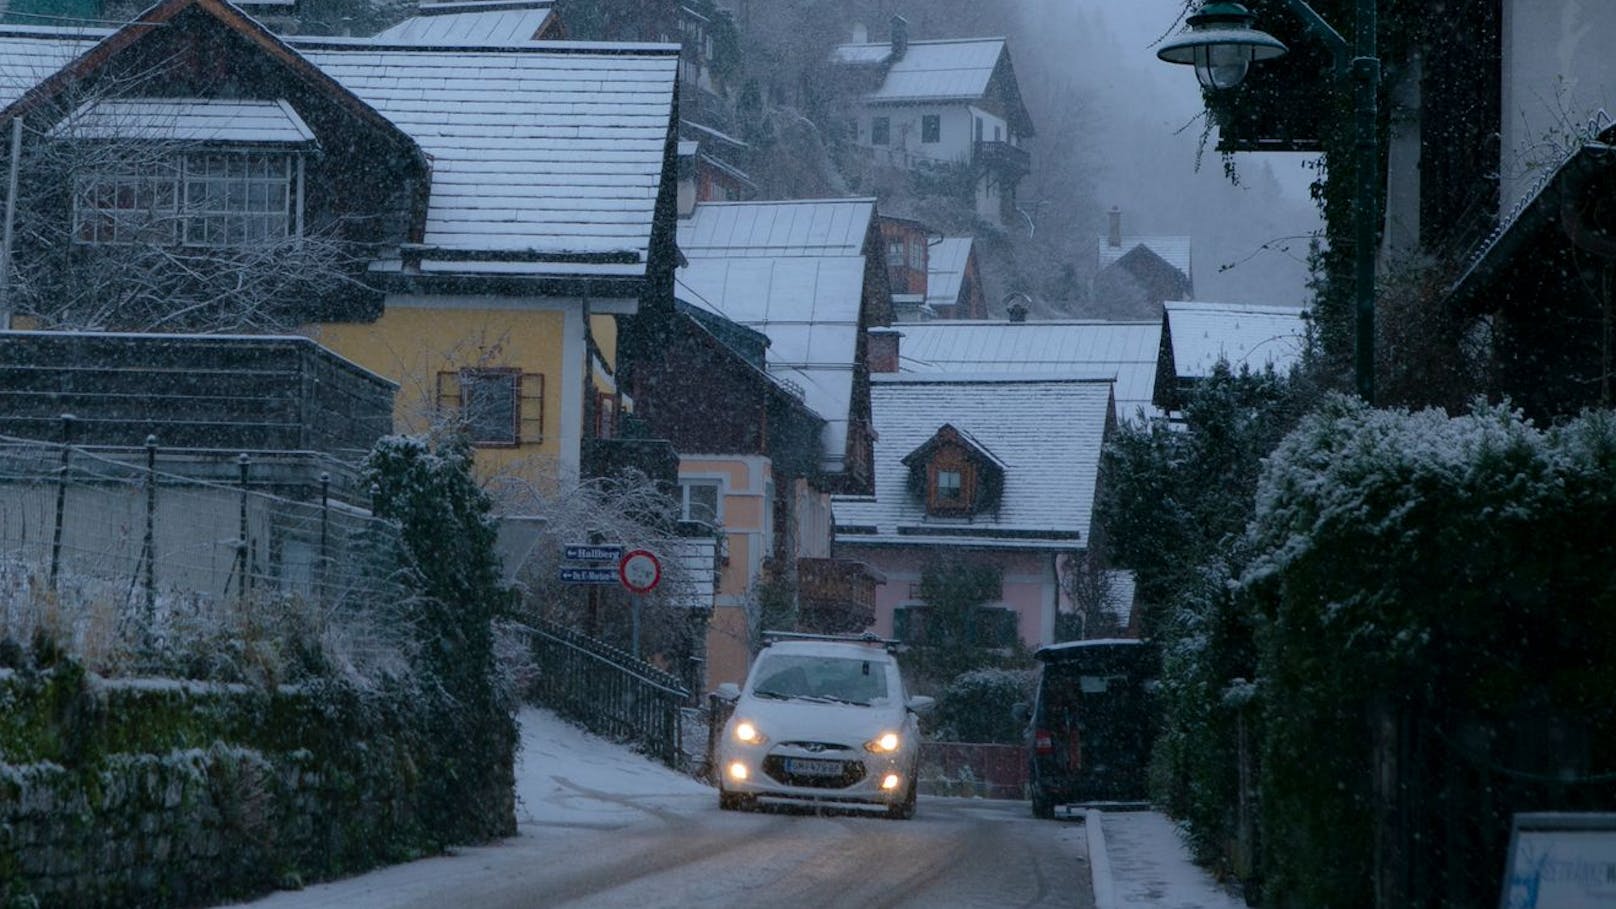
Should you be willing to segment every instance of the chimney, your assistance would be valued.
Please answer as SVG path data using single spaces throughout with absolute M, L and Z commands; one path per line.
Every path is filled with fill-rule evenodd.
M 852 27 L 852 32 L 851 43 L 856 44 L 863 44 L 868 43 L 868 31 L 866 25 L 860 22 L 855 22 Z
M 1010 305 L 1007 310 L 1008 318 L 1011 323 L 1022 323 L 1026 322 L 1029 310 L 1027 306 L 1019 301 Z
M 1121 220 L 1122 216 L 1120 207 L 1114 206 L 1109 211 L 1109 222 L 1108 245 L 1113 248 L 1120 248 L 1122 244 Z
M 891 59 L 896 60 L 902 59 L 906 53 L 909 39 L 908 22 L 903 16 L 893 15 L 890 25 L 891 43 Z
M 872 327 L 867 330 L 867 361 L 869 372 L 873 374 L 882 373 L 897 373 L 899 369 L 899 352 L 901 332 L 891 327 Z

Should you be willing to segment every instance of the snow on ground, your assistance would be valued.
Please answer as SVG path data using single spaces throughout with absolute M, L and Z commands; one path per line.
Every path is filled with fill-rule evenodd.
M 541 708 L 523 706 L 518 716 L 521 734 L 521 747 L 516 766 L 517 817 L 520 824 L 614 828 L 644 817 L 646 813 L 672 809 L 696 799 L 717 801 L 714 789 L 623 746 L 607 742 Z
M 1157 811 L 1111 812 L 1103 814 L 1102 827 L 1113 880 L 1117 907 L 1155 907 L 1159 909 L 1244 909 L 1245 902 L 1222 889 L 1204 869 L 1194 864 L 1174 822 Z

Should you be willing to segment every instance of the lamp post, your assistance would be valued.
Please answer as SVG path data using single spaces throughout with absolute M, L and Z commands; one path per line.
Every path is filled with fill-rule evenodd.
M 1377 0 L 1356 0 L 1354 41 L 1350 44 L 1303 0 L 1285 0 L 1286 4 L 1328 46 L 1335 60 L 1337 78 L 1349 76 L 1353 81 L 1355 122 L 1354 262 L 1355 380 L 1358 393 L 1366 402 L 1374 402 L 1374 300 L 1378 151 L 1377 121 L 1380 68 L 1376 44 Z M 1239 84 L 1253 62 L 1275 58 L 1288 51 L 1278 39 L 1251 27 L 1255 17 L 1241 3 L 1217 1 L 1204 3 L 1199 12 L 1187 18 L 1189 29 L 1167 42 L 1156 53 L 1165 62 L 1193 65 L 1200 83 L 1209 90 L 1226 90 Z

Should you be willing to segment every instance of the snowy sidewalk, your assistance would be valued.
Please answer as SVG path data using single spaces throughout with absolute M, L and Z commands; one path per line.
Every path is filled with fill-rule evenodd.
M 1100 822 L 1089 837 L 1097 909 L 1127 909 L 1131 907 L 1151 907 L 1155 909 L 1244 909 L 1244 902 L 1222 889 L 1204 868 L 1194 865 L 1173 821 L 1156 811 L 1111 812 L 1090 812 L 1084 823 Z M 1092 853 L 1104 850 L 1104 858 Z

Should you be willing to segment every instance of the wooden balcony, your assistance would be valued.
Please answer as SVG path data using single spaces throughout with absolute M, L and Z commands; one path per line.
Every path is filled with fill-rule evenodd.
M 876 588 L 886 580 L 880 572 L 863 562 L 830 558 L 800 558 L 797 562 L 799 601 L 799 630 L 812 633 L 850 633 L 864 631 L 874 622 Z
M 975 143 L 973 160 L 980 166 L 994 171 L 1011 180 L 1017 180 L 1030 173 L 1030 155 L 1023 149 L 1004 141 L 983 140 Z

